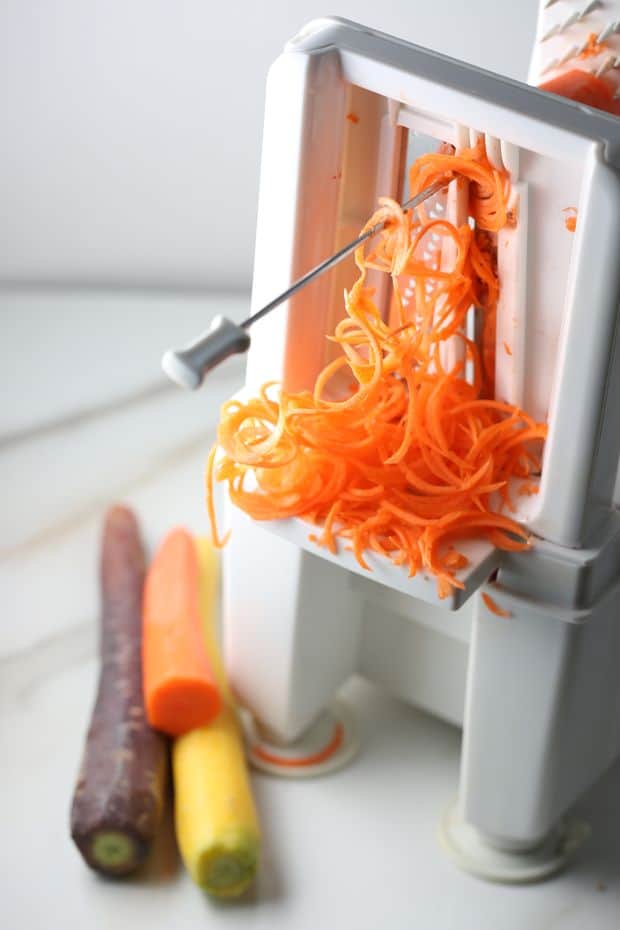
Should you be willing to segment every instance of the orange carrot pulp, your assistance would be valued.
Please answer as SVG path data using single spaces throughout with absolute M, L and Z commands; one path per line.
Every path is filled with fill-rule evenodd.
M 575 232 L 577 224 L 577 220 L 578 212 L 575 207 L 567 207 L 562 211 L 566 214 L 564 221 L 566 229 L 570 232 Z
M 587 42 L 584 48 L 578 56 L 579 59 L 585 59 L 598 56 L 608 47 L 605 42 L 599 42 L 597 39 L 597 35 L 595 32 L 591 32 L 588 36 Z
M 220 698 L 215 677 L 206 653 L 198 597 L 199 566 L 193 539 L 184 529 L 176 529 L 169 534 L 158 551 L 147 575 L 143 603 L 143 688 L 148 720 L 152 727 L 176 737 L 210 722 L 220 710 Z

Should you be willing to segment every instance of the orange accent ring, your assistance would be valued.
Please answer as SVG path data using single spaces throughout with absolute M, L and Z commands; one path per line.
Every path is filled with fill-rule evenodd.
M 251 748 L 251 754 L 263 761 L 273 765 L 285 767 L 305 767 L 320 764 L 328 759 L 341 747 L 344 737 L 344 729 L 342 724 L 338 723 L 335 727 L 333 736 L 330 742 L 323 750 L 308 756 L 297 758 L 290 758 L 284 757 L 271 753 L 259 746 Z

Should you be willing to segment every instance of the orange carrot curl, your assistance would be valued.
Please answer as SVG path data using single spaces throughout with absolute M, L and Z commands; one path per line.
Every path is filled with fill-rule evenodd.
M 492 613 L 497 616 L 505 618 L 509 618 L 512 616 L 510 612 L 500 607 L 492 597 L 485 592 L 482 592 L 482 599 L 487 609 Z
M 207 479 L 207 494 L 214 540 L 219 540 L 212 506 L 214 481 L 225 482 L 232 502 L 258 521 L 299 517 L 319 527 L 314 541 L 336 553 L 342 539 L 363 568 L 370 569 L 370 553 L 385 557 L 414 575 L 422 570 L 436 577 L 440 598 L 462 585 L 456 574 L 468 561 L 454 546 L 469 537 L 484 538 L 501 549 L 522 550 L 530 545 L 528 531 L 501 510 L 513 508 L 508 488 L 511 478 L 526 480 L 539 473 L 546 427 L 519 409 L 491 398 L 489 384 L 494 365 L 494 342 L 484 338 L 484 320 L 493 322 L 499 291 L 493 235 L 507 223 L 508 177 L 489 164 L 482 146 L 456 154 L 425 154 L 411 166 L 410 189 L 412 195 L 438 178 L 466 177 L 469 181 L 469 211 L 476 224 L 456 227 L 446 220 L 430 220 L 421 210 L 417 218 L 386 197 L 364 229 L 384 220 L 388 223 L 369 251 L 360 246 L 354 257 L 360 274 L 345 298 L 345 315 L 332 334 L 342 353 L 319 373 L 312 391 L 292 393 L 266 383 L 255 398 L 224 403 L 218 430 L 218 457 L 212 452 Z M 393 327 L 385 323 L 365 279 L 370 267 L 391 276 L 396 317 Z M 450 336 L 461 339 L 474 376 L 466 381 L 463 362 L 445 369 L 440 348 Z M 436 244 L 454 243 L 455 262 L 447 271 L 425 257 L 430 236 Z M 473 304 L 484 313 L 482 350 L 464 335 L 466 315 Z M 399 277 L 406 275 L 415 294 L 405 308 L 400 293 Z

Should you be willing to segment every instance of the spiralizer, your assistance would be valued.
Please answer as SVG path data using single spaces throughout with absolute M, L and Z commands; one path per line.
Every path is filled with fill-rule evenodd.
M 511 553 L 474 539 L 463 546 L 470 563 L 460 574 L 464 587 L 439 601 L 434 578 L 408 573 L 376 555 L 367 573 L 343 545 L 335 555 L 309 541 L 310 526 L 298 519 L 259 523 L 232 507 L 227 516 L 233 531 L 224 562 L 224 631 L 228 668 L 238 698 L 253 718 L 248 749 L 254 764 L 281 774 L 308 775 L 336 767 L 350 759 L 356 745 L 350 713 L 333 698 L 349 676 L 360 674 L 414 705 L 464 729 L 458 799 L 441 819 L 442 844 L 461 866 L 492 881 L 523 882 L 541 878 L 559 869 L 585 836 L 585 828 L 566 815 L 571 806 L 620 753 L 620 517 L 613 502 L 620 447 L 620 374 L 618 332 L 620 212 L 620 122 L 609 114 L 540 91 L 343 20 L 325 18 L 311 23 L 290 41 L 268 75 L 252 303 L 255 312 L 298 277 L 355 237 L 382 195 L 406 199 L 406 166 L 419 154 L 446 142 L 458 150 L 484 139 L 488 159 L 509 171 L 515 224 L 498 233 L 497 256 L 501 293 L 497 316 L 495 394 L 549 424 L 538 495 L 517 498 L 517 516 L 535 536 L 531 551 Z M 253 393 L 266 381 L 280 380 L 287 390 L 309 389 L 333 350 L 325 338 L 342 314 L 342 291 L 355 277 L 349 258 L 256 323 L 237 349 L 249 348 L 246 390 Z M 428 209 L 459 223 L 463 194 L 454 181 L 446 192 L 437 192 Z M 386 275 L 376 295 L 387 315 L 391 298 Z M 486 592 L 510 617 L 496 617 L 482 601 Z M 568 207 L 579 216 L 574 234 L 565 227 Z

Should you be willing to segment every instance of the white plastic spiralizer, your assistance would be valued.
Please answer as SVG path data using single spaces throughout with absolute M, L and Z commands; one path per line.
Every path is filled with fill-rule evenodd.
M 496 394 L 549 423 L 539 495 L 520 499 L 519 517 L 536 534 L 534 549 L 525 553 L 500 553 L 487 543 L 469 544 L 463 589 L 440 603 L 433 578 L 415 577 L 376 557 L 368 574 L 342 546 L 336 556 L 308 541 L 309 525 L 297 520 L 258 524 L 231 507 L 232 538 L 225 556 L 225 641 L 228 666 L 236 692 L 256 723 L 250 749 L 254 763 L 284 774 L 313 774 L 347 761 L 355 745 L 350 716 L 332 698 L 351 674 L 361 674 L 415 705 L 464 728 L 458 803 L 443 816 L 442 833 L 446 847 L 462 866 L 491 880 L 532 881 L 558 869 L 583 837 L 583 827 L 564 817 L 572 804 L 620 753 L 620 517 L 612 500 L 620 450 L 620 370 L 617 332 L 620 289 L 620 122 L 614 118 L 340 19 L 314 21 L 292 40 L 271 68 L 268 80 L 252 302 L 255 309 L 357 234 L 381 195 L 406 195 L 405 168 L 416 155 L 446 141 L 459 149 L 483 137 L 490 160 L 510 172 L 517 225 L 499 232 L 497 248 L 501 293 L 497 325 Z M 343 312 L 342 289 L 355 276 L 351 260 L 311 284 L 253 328 L 245 387 L 251 392 L 267 380 L 280 379 L 288 390 L 310 388 L 331 351 L 325 337 Z M 430 208 L 456 219 L 460 200 L 449 192 Z M 507 621 L 488 612 L 479 595 L 486 590 L 512 616 Z M 566 207 L 579 211 L 576 233 L 566 230 Z M 389 297 L 385 284 L 379 296 L 387 313 Z
M 248 748 L 253 764 L 278 774 L 304 776 L 335 769 L 350 759 L 356 746 L 352 716 L 334 697 L 347 678 L 359 673 L 420 708 L 463 728 L 460 787 L 455 805 L 437 814 L 444 846 L 461 867 L 493 881 L 524 882 L 542 878 L 561 868 L 588 832 L 570 817 L 570 807 L 620 753 L 620 515 L 613 500 L 620 448 L 620 347 L 618 333 L 620 286 L 620 119 L 492 74 L 341 19 L 321 19 L 302 29 L 272 66 L 268 79 L 251 314 L 266 314 L 276 295 L 357 236 L 381 195 L 407 198 L 406 167 L 420 154 L 447 142 L 457 151 L 483 140 L 489 161 L 510 173 L 512 212 L 517 221 L 496 234 L 501 294 L 497 313 L 495 395 L 549 424 L 538 494 L 518 497 L 518 516 L 536 540 L 528 552 L 501 552 L 485 541 L 464 544 L 469 564 L 461 573 L 462 589 L 439 601 L 435 580 L 371 555 L 369 573 L 342 544 L 335 554 L 308 541 L 311 527 L 299 519 L 259 523 L 229 506 L 232 535 L 224 563 L 224 629 L 227 662 L 234 689 L 251 717 Z M 166 368 L 179 381 L 196 387 L 209 366 L 232 352 L 249 350 L 246 393 L 276 379 L 288 390 L 310 389 L 335 348 L 325 337 L 344 314 L 342 292 L 356 277 L 351 257 L 317 278 L 252 326 L 252 335 L 227 321 L 215 321 L 210 334 L 182 353 L 168 353 Z M 620 24 L 603 21 L 600 4 L 571 4 L 570 16 L 548 0 L 542 6 L 533 71 L 559 73 L 565 60 L 615 76 Z M 468 218 L 462 180 L 426 203 L 431 216 L 445 216 L 458 225 Z M 582 64 L 583 50 L 599 49 L 587 32 L 590 14 L 608 43 L 593 66 Z M 388 314 L 390 280 L 386 274 L 375 278 L 379 306 Z M 491 613 L 480 594 L 488 593 L 509 619 Z M 562 50 L 574 27 L 578 34 L 567 59 Z M 476 337 L 476 310 L 472 307 L 466 330 Z M 567 208 L 577 217 L 576 230 L 567 229 Z

